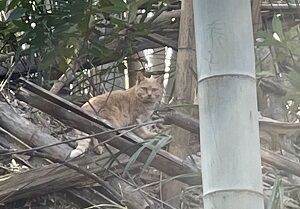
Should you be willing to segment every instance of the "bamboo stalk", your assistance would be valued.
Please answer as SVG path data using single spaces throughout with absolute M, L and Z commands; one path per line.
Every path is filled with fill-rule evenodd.
M 199 113 L 201 120 L 200 127 L 202 171 L 204 204 L 204 209 L 230 209 L 234 208 L 245 209 L 260 209 L 264 208 L 262 189 L 262 183 L 257 104 L 256 93 L 256 82 L 255 75 L 253 33 L 251 20 L 250 1 L 232 0 L 228 1 L 208 0 L 194 1 L 196 44 L 198 71 Z M 236 5 L 240 6 L 236 10 Z

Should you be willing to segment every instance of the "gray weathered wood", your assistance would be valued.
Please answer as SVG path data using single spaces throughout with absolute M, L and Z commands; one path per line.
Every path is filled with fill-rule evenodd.
M 174 95 L 174 99 L 173 104 L 177 105 L 188 104 L 192 104 L 194 103 L 197 84 L 196 73 L 195 39 L 194 27 L 193 1 L 191 0 L 186 0 L 181 2 L 181 12 L 179 32 L 178 45 L 175 80 Z M 173 139 L 168 148 L 168 151 L 174 155 L 184 159 L 190 154 L 190 146 L 192 139 L 196 140 L 196 135 L 186 130 L 173 125 L 171 131 Z M 178 209 L 180 206 L 180 198 L 173 198 L 173 197 L 180 194 L 185 185 L 180 182 L 167 182 L 163 187 L 163 199 Z M 197 112 L 192 108 L 179 108 L 180 111 L 197 116 Z
M 60 141 L 50 135 L 43 132 L 40 128 L 24 118 L 19 116 L 18 114 L 14 112 L 12 108 L 5 103 L 1 102 L 0 105 L 0 126 L 4 129 L 11 133 L 18 138 L 23 140 L 27 144 L 33 147 L 45 145 Z M 56 146 L 50 147 L 44 151 L 49 154 L 55 153 L 57 158 L 64 159 L 66 158 L 72 149 L 71 147 L 65 144 Z
M 11 174 L 6 180 L 2 180 L 0 186 L 0 203 L 10 202 L 14 200 L 37 195 L 46 194 L 52 192 L 61 190 L 66 188 L 80 186 L 94 183 L 89 178 L 81 174 L 76 171 L 62 165 L 58 164 L 52 164 L 47 166 L 35 169 L 30 170 L 26 172 L 17 174 Z M 105 168 L 104 166 L 100 166 L 105 164 L 109 158 L 109 155 L 98 157 L 93 158 L 95 159 L 87 158 L 82 158 L 78 160 L 72 160 L 71 164 L 72 163 L 88 171 L 104 176 Z
M 31 170 L 16 175 L 12 174 L 8 179 L 1 181 L 0 188 L 0 202 L 7 202 L 14 201 L 21 198 L 30 197 L 37 195 L 45 194 L 80 185 L 85 186 L 92 183 L 92 180 L 73 170 L 62 165 L 57 164 Z M 1 129 L 5 128 L 9 132 L 15 134 L 24 144 L 27 143 L 33 146 L 41 146 L 59 142 L 61 142 L 49 134 L 41 132 L 39 127 L 19 115 L 6 103 L 0 103 L 0 119 Z M 94 157 L 88 156 L 88 160 L 79 160 L 79 166 L 85 170 L 95 168 L 95 170 L 88 170 L 92 172 L 103 171 L 103 166 L 109 159 L 109 155 L 104 155 L 98 163 L 97 160 L 100 156 Z M 72 149 L 64 144 L 45 148 L 43 151 L 60 160 L 64 160 Z M 91 205 L 103 203 L 103 198 L 97 194 L 98 192 L 91 188 L 87 188 L 84 192 L 93 193 L 93 198 L 87 197 L 85 193 L 79 190 L 77 191 L 66 191 L 72 196 L 82 193 L 80 199 L 89 199 Z M 125 198 L 128 202 L 140 197 L 136 192 L 132 192 L 130 198 L 132 199 Z M 9 145 L 6 139 L 3 139 L 2 143 Z M 77 161 L 72 160 L 72 164 L 76 165 Z M 29 147 L 22 146 L 21 150 Z M 52 168 L 55 172 L 51 172 Z M 84 163 L 86 163 L 86 169 L 85 167 Z

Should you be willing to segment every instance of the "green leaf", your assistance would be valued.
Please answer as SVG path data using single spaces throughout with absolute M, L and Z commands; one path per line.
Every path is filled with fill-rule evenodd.
M 143 148 L 144 150 L 147 146 L 146 142 L 144 145 L 143 143 L 143 146 L 138 149 L 130 158 L 124 169 L 123 175 L 127 172 L 130 166 L 135 163 L 138 157 L 143 150 Z
M 78 28 L 76 24 L 74 25 L 70 25 L 69 28 L 64 31 L 64 34 L 73 34 L 77 32 L 78 32 Z
M 0 3 L 0 11 L 3 10 L 5 10 L 6 6 L 7 0 L 1 0 Z
M 256 75 L 257 79 L 268 77 L 274 77 L 275 76 L 274 72 L 269 71 L 265 70 L 260 71 L 256 72 Z
M 0 20 L 0 31 L 3 30 L 5 30 L 7 26 L 7 23 L 5 22 L 1 22 Z
M 298 35 L 299 28 L 299 24 L 296 25 L 292 27 L 287 31 L 285 31 L 284 36 L 285 34 L 285 39 L 288 40 L 292 40 L 296 37 L 300 38 L 298 37 L 299 33 Z
M 10 14 L 7 19 L 7 21 L 15 20 L 18 19 L 24 15 L 24 14 L 27 10 L 23 8 L 19 8 L 19 7 L 15 9 L 10 13 Z
M 281 178 L 277 176 L 275 182 L 273 186 L 271 198 L 269 200 L 268 205 L 268 209 L 273 209 L 277 208 L 278 204 L 279 204 L 280 196 L 280 189 L 282 186 L 281 187 L 282 181 L 282 179 Z
M 125 8 L 127 8 L 127 4 L 122 0 L 110 0 L 110 1 L 113 5 L 117 5 L 121 6 Z
M 27 30 L 29 27 L 30 26 L 23 21 L 21 20 L 14 20 L 12 21 L 15 26 L 21 30 Z
M 279 17 L 276 17 L 278 16 L 274 14 L 272 21 L 272 27 L 274 32 L 278 34 L 279 37 L 282 42 L 286 40 L 285 39 L 284 35 L 281 21 Z
M 283 43 L 275 39 L 274 38 L 272 34 L 262 31 L 261 31 L 256 34 L 256 38 L 260 38 L 264 40 L 261 42 L 256 42 L 255 45 L 258 46 L 271 46 L 287 48 L 286 44 Z
M 169 136 L 158 140 L 157 144 L 153 147 L 151 145 L 152 149 L 152 150 L 147 160 L 142 169 L 141 174 L 142 175 L 146 169 L 151 163 L 160 149 L 169 143 L 170 143 L 171 139 L 171 137 Z
M 110 6 L 104 7 L 99 9 L 100 12 L 107 13 L 112 13 L 117 14 L 127 11 L 127 8 L 120 5 L 113 5 L 115 6 Z
M 125 27 L 127 23 L 126 21 L 113 17 L 110 17 L 110 19 L 111 23 L 112 23 L 120 27 Z
M 8 6 L 6 11 L 8 11 L 14 8 L 20 1 L 21 0 L 12 0 L 10 4 Z
M 138 3 L 134 0 L 129 4 L 129 16 L 128 21 L 129 23 L 133 23 L 137 16 L 138 7 Z

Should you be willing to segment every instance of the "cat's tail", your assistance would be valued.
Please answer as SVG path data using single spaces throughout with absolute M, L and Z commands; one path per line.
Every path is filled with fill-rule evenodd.
M 77 145 L 76 149 L 72 150 L 69 156 L 70 158 L 74 158 L 78 156 L 83 154 L 89 147 L 89 145 L 91 141 L 91 139 L 89 138 L 85 139 L 84 139 L 77 141 Z M 87 134 L 80 132 L 80 135 L 83 136 L 87 136 Z M 77 133 L 77 130 L 76 131 Z

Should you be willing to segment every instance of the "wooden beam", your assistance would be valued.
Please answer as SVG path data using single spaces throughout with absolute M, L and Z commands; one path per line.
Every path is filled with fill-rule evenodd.
M 255 35 L 257 31 L 261 29 L 262 22 L 261 15 L 261 4 L 262 0 L 252 0 L 252 4 L 251 8 L 252 12 L 252 17 L 253 31 Z

